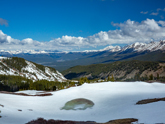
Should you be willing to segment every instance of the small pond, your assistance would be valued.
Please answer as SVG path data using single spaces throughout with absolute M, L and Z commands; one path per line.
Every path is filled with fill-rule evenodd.
M 65 103 L 64 107 L 60 108 L 63 110 L 63 109 L 66 110 L 84 110 L 88 108 L 92 108 L 94 105 L 94 103 L 90 100 L 83 98 L 76 98 L 78 99 L 74 99 Z

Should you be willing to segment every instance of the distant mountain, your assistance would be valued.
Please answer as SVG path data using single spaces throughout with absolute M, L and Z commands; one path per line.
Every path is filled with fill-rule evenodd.
M 26 60 L 35 62 L 43 65 L 52 67 L 57 69 L 60 71 L 62 71 L 71 67 L 78 65 L 87 65 L 101 63 L 107 63 L 116 61 L 133 60 L 152 61 L 154 61 L 165 62 L 165 41 L 162 40 L 158 42 L 142 43 L 137 42 L 133 44 L 125 46 L 126 47 L 114 46 L 109 46 L 103 49 L 97 50 L 89 50 L 73 52 L 66 52 L 52 51 L 44 50 L 46 51 L 35 50 L 7 51 L 2 50 L 0 51 L 0 55 L 2 55 L 8 57 L 20 57 L 26 59 Z
M 131 50 L 139 52 L 146 51 L 150 51 L 151 52 L 155 51 L 160 50 L 164 51 L 165 49 L 165 39 L 164 41 L 162 40 L 158 42 L 151 42 L 147 44 L 145 43 L 141 43 L 137 42 L 133 44 L 126 46 L 122 49 L 121 48 L 121 52 L 125 51 L 129 49 L 133 49 Z
M 107 64 L 96 64 L 84 66 L 75 66 L 68 69 L 62 72 L 62 73 L 66 78 L 70 79 L 74 79 L 83 77 L 87 77 L 90 79 L 98 79 L 102 78 L 103 79 L 108 78 L 108 76 L 113 76 L 117 80 L 136 80 L 134 81 L 141 80 L 147 80 L 150 78 L 154 78 L 150 80 L 158 80 L 160 79 L 165 80 L 165 63 L 153 62 L 143 61 L 131 60 L 133 61 L 115 62 Z M 149 77 L 152 75 L 154 77 Z
M 87 50 L 81 51 L 69 52 L 65 52 L 67 51 L 62 52 L 55 50 L 0 50 L 1 55 L 2 54 L 4 53 L 8 54 L 7 53 L 12 55 L 13 54 L 44 54 L 57 53 L 61 54 L 62 53 L 68 54 L 69 53 L 82 53 L 86 52 L 84 53 L 93 52 L 101 52 L 105 51 L 116 52 L 121 52 L 125 51 L 129 49 L 132 49 L 134 51 L 139 51 L 137 52 L 145 51 L 147 50 L 151 52 L 154 51 L 161 50 L 165 50 L 165 40 L 161 40 L 158 42 L 151 42 L 147 44 L 145 43 L 141 43 L 137 42 L 133 44 L 129 45 L 126 46 L 122 48 L 123 47 L 117 46 L 108 46 L 103 49 L 97 50 Z
M 4 57 L 0 57 L 0 74 L 3 75 L 12 75 L 25 77 L 34 81 L 41 80 L 56 81 L 63 82 L 61 81 L 66 81 L 66 77 L 65 79 L 64 76 L 56 70 L 54 68 L 46 67 L 42 65 L 37 64 L 26 60 L 22 58 L 14 57 L 10 58 Z

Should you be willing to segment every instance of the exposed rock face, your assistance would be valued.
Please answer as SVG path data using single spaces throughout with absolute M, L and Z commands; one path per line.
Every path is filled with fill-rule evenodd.
M 90 108 L 94 106 L 94 103 L 90 100 L 82 98 L 77 98 L 79 99 L 74 99 L 70 101 L 67 102 L 64 107 L 60 108 L 62 109 L 69 110 L 84 110 L 88 108 Z

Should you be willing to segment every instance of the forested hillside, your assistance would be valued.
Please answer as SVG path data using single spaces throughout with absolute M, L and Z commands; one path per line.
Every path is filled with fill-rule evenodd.
M 68 81 L 64 82 L 53 81 L 43 80 L 33 81 L 24 77 L 18 76 L 4 75 L 0 75 L 0 91 L 8 91 L 13 92 L 21 90 L 37 90 L 52 91 L 59 90 L 73 86 L 75 86 L 75 82 Z
M 70 79 L 74 79 L 82 77 L 86 77 L 90 79 L 96 79 L 100 78 L 102 79 L 106 79 L 110 76 L 111 77 L 112 75 L 115 79 L 116 80 L 135 80 L 133 81 L 140 80 L 159 80 L 164 81 L 165 79 L 165 63 L 155 62 L 141 61 L 133 60 L 131 61 L 126 61 L 120 62 L 120 61 L 112 63 L 106 64 L 96 64 L 85 66 L 76 66 L 62 72 L 62 73 L 66 78 Z

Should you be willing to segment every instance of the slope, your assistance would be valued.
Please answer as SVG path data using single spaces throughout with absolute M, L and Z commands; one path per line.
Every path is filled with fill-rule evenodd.
M 56 92 L 49 92 L 54 95 L 42 97 L 36 96 L 21 96 L 17 95 L 5 94 L 0 93 L 0 100 L 1 98 L 0 105 L 0 112 L 1 110 L 0 117 L 1 115 L 0 122 L 3 124 L 24 124 L 32 120 L 36 119 L 40 117 L 47 119 L 63 120 L 86 121 L 94 121 L 102 123 L 107 122 L 111 120 L 127 118 L 137 118 L 139 123 L 165 123 L 164 113 L 165 107 L 165 102 L 161 101 L 147 104 L 135 105 L 140 100 L 151 98 L 161 98 L 165 96 L 165 84 L 160 83 L 130 82 L 102 82 L 104 83 L 83 84 L 82 86 L 74 87 Z M 76 98 L 84 98 L 93 101 L 94 105 L 91 109 L 89 107 L 85 110 L 61 110 L 65 103 Z M 24 93 L 28 93 L 30 91 L 24 91 Z
M 10 75 L 21 76 L 30 79 L 34 81 L 40 80 L 57 81 L 61 82 L 66 80 L 63 76 L 63 75 L 53 68 L 43 66 L 26 60 L 22 58 L 14 57 L 10 58 L 4 57 L 0 57 L 0 74 L 3 75 Z
M 145 61 L 141 61 L 133 60 L 131 61 L 126 61 L 120 62 L 120 61 L 112 63 L 106 64 L 96 64 L 84 66 L 78 66 L 72 67 L 62 72 L 62 73 L 66 78 L 71 79 L 83 77 L 87 77 L 91 79 L 100 78 L 104 79 L 108 77 L 113 75 L 117 81 L 119 79 L 122 80 L 130 80 L 128 79 L 136 80 L 140 80 L 140 78 L 148 78 L 152 73 L 153 77 L 158 78 L 157 76 L 162 77 L 164 77 L 165 75 L 165 63 L 153 62 Z

